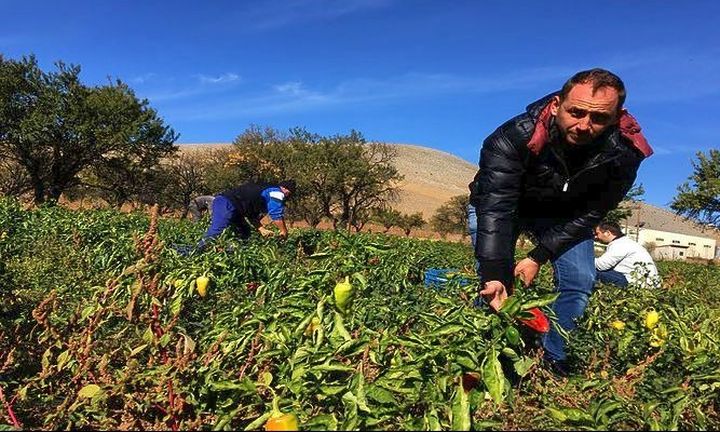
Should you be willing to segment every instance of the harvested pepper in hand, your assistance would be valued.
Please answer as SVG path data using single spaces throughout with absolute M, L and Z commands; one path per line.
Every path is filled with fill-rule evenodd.
M 549 321 L 546 315 L 538 308 L 533 308 L 526 311 L 533 315 L 533 318 L 525 319 L 527 318 L 521 318 L 519 319 L 523 324 L 532 329 L 538 332 L 542 333 L 546 333 L 550 330 L 550 326 Z
M 352 303 L 353 288 L 349 281 L 349 277 L 346 276 L 344 282 L 337 283 L 334 289 L 334 293 L 335 303 L 337 307 L 341 312 L 345 313 Z
M 265 424 L 265 431 L 298 431 L 298 420 L 296 415 L 292 413 L 283 413 L 279 408 L 277 398 L 273 400 L 273 410 L 271 416 Z

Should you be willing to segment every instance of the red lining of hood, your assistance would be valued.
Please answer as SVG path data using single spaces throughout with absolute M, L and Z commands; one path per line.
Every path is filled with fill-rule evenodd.
M 641 128 L 635 118 L 626 111 L 628 110 L 623 109 L 618 126 L 621 134 L 631 142 L 633 146 L 641 152 L 646 158 L 653 154 L 653 151 L 646 139 L 641 132 Z M 552 118 L 551 109 L 551 103 L 548 103 L 541 111 L 536 121 L 534 131 L 527 145 L 531 152 L 538 155 L 542 149 L 549 141 L 549 135 L 550 119 Z

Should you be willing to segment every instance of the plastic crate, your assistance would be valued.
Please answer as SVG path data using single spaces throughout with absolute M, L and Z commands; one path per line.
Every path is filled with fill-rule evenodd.
M 470 284 L 469 280 L 465 278 L 453 276 L 459 272 L 457 269 L 452 269 L 430 268 L 425 271 L 424 276 L 424 287 L 438 289 L 445 287 L 451 280 L 459 283 L 459 286 L 465 286 Z

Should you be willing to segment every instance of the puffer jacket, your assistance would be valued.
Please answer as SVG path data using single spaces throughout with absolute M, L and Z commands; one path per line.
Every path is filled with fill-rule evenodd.
M 513 277 L 515 240 L 525 221 L 552 220 L 554 224 L 537 238 L 536 247 L 528 255 L 541 264 L 557 257 L 579 241 L 592 237 L 592 230 L 611 210 L 616 208 L 633 184 L 641 161 L 653 153 L 634 118 L 624 110 L 618 125 L 610 128 L 589 147 L 582 163 L 572 168 L 562 150 L 563 146 L 549 106 L 553 93 L 528 106 L 526 112 L 513 118 L 499 127 L 483 143 L 477 175 L 470 185 L 470 203 L 475 206 L 478 222 L 475 255 L 480 265 L 479 272 L 483 281 L 498 280 L 511 288 Z

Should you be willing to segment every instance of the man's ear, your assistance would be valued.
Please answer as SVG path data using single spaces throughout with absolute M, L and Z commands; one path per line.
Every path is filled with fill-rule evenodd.
M 627 110 L 624 108 L 620 108 L 622 109 L 617 110 L 616 115 L 612 123 L 612 125 L 616 125 L 619 124 L 621 117 L 627 113 Z
M 553 116 L 556 116 L 560 105 L 560 97 L 557 95 L 552 98 L 552 99 L 550 103 L 550 111 Z

